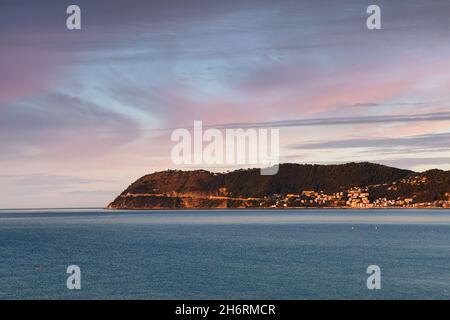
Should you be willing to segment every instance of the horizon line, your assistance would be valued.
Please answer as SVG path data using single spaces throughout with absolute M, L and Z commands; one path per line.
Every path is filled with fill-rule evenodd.
M 31 207 L 27 208 L 0 208 L 0 211 L 17 210 L 84 210 L 97 209 L 95 210 L 102 209 L 108 209 L 105 207 Z

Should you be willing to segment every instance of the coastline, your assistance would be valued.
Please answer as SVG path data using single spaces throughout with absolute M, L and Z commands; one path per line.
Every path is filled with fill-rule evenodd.
M 284 210 L 288 211 L 303 210 L 307 211 L 308 210 L 349 210 L 353 211 L 362 210 L 380 211 L 387 210 L 438 210 L 443 211 L 450 210 L 450 208 L 436 207 L 395 207 L 377 208 L 371 207 L 364 208 L 342 207 L 291 207 L 287 208 L 283 207 L 278 207 L 270 208 L 272 207 L 258 208 L 112 208 L 106 207 L 101 210 L 114 211 L 180 211 L 259 211 L 264 210 L 262 211 Z
M 414 211 L 425 210 L 446 211 L 450 211 L 450 208 L 436 207 L 387 207 L 383 208 L 379 207 L 356 208 L 350 207 L 279 207 L 271 207 L 257 208 L 253 207 L 245 208 L 205 208 L 207 207 L 199 208 L 121 208 L 99 207 L 89 207 L 77 208 L 79 207 L 53 208 L 0 208 L 0 212 L 17 211 L 55 211 L 59 210 L 64 211 L 81 211 L 98 210 L 114 212 L 123 211 L 180 211 L 178 212 L 187 211 L 318 211 L 322 210 L 353 211 L 390 211 L 394 210 L 402 211 L 407 210 Z

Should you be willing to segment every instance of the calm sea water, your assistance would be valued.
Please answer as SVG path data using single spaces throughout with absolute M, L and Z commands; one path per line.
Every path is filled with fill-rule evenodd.
M 306 210 L 204 211 L 148 211 L 144 212 L 88 210 L 76 211 L 0 211 L 0 299 L 277 299 L 450 299 L 450 212 L 438 210 Z M 81 291 L 71 291 L 66 288 L 66 268 L 74 263 L 81 268 Z M 373 264 L 381 267 L 382 290 L 368 290 L 366 286 L 366 268 Z

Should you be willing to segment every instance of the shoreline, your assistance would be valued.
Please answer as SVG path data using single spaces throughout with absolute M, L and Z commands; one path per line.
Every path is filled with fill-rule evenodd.
M 200 208 L 114 208 L 102 207 L 82 208 L 77 207 L 73 208 L 16 208 L 0 209 L 0 213 L 10 211 L 43 211 L 47 210 L 51 211 L 62 210 L 74 210 L 86 211 L 91 210 L 112 211 L 110 212 L 119 211 L 137 211 L 135 212 L 144 211 L 196 211 L 273 211 L 277 210 L 282 211 L 307 211 L 328 210 L 351 211 L 374 211 L 397 210 L 399 211 L 404 210 L 423 210 L 450 211 L 450 208 L 434 207 L 419 207 L 421 208 L 413 207 L 410 208 L 406 207 L 388 207 L 382 208 L 378 207 L 374 208 L 363 208 L 341 207 L 293 207 L 285 208 L 281 207 L 273 208 Z
M 430 210 L 450 210 L 450 208 L 434 207 L 401 207 L 371 208 L 363 208 L 341 207 L 293 207 L 285 208 L 281 207 L 271 208 L 267 207 L 263 208 L 110 208 L 106 207 L 101 210 L 120 211 L 122 210 L 127 211 L 250 211 L 263 210 L 267 211 L 276 210 L 285 210 L 289 211 L 298 210 L 421 210 L 425 209 Z

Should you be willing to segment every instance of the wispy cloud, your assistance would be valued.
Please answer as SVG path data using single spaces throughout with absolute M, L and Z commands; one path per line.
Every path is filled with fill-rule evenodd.
M 101 183 L 111 183 L 115 181 L 111 180 L 107 180 L 97 179 L 82 177 L 59 175 L 39 174 L 23 174 L 21 175 L 0 175 L 1 179 L 15 180 L 27 185 L 51 186 L 55 187 L 59 186 L 78 185 L 83 185 Z
M 443 168 L 449 170 L 450 161 L 450 157 L 418 157 L 414 158 L 404 157 L 402 158 L 376 160 L 373 161 L 375 162 L 390 166 L 399 167 L 413 168 L 415 167 L 420 169 L 423 168 L 440 168 L 445 167 Z
M 440 149 L 444 146 L 450 145 L 450 133 L 438 133 L 436 134 L 420 135 L 408 137 L 395 138 L 397 137 L 389 138 L 369 138 L 347 139 L 317 142 L 294 144 L 289 147 L 293 149 L 338 149 L 361 148 L 419 148 L 423 151 L 429 149 L 433 149 L 437 148 Z
M 31 150 L 31 155 L 44 154 L 55 156 L 83 156 L 87 153 L 94 154 L 103 153 L 112 147 L 116 147 L 134 140 L 139 136 L 139 124 L 129 116 L 120 113 L 73 96 L 57 93 L 51 93 L 37 96 L 32 101 L 10 104 L 0 109 L 0 147 L 3 151 L 0 158 L 10 158 L 16 156 L 26 156 L 28 152 L 24 153 L 20 150 Z
M 391 115 L 371 116 L 349 117 L 316 118 L 292 120 L 287 120 L 263 122 L 245 123 L 231 123 L 215 125 L 213 127 L 226 128 L 251 128 L 274 127 L 294 127 L 317 126 L 327 126 L 344 125 L 365 124 L 388 123 L 406 123 L 413 122 L 436 121 L 450 120 L 450 112 L 438 112 L 434 113 L 427 113 L 408 115 Z

